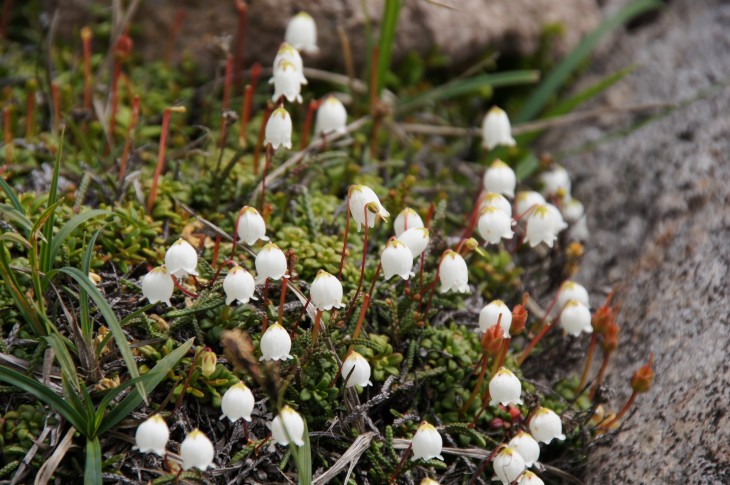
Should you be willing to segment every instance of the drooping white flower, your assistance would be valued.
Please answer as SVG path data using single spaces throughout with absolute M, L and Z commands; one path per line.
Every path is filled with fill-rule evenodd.
M 517 451 L 524 460 L 527 467 L 531 467 L 538 461 L 540 454 L 540 448 L 538 442 L 528 433 L 524 431 L 520 431 L 509 441 L 508 446 Z
M 469 292 L 468 279 L 468 269 L 465 261 L 459 253 L 448 249 L 443 255 L 439 267 L 439 276 L 441 283 L 440 293 L 445 293 L 451 290 L 462 293 Z
M 557 207 L 549 203 L 544 204 L 550 212 L 553 219 L 558 232 L 562 231 L 568 227 L 568 225 L 564 220 L 562 215 L 560 211 Z
M 394 231 L 397 238 L 400 238 L 400 235 L 407 230 L 414 228 L 423 228 L 424 224 L 418 213 L 414 210 L 408 207 L 406 207 L 398 214 L 394 221 Z
M 281 145 L 288 149 L 292 147 L 291 139 L 293 127 L 291 117 L 284 107 L 281 106 L 272 112 L 267 122 L 265 130 L 265 137 L 264 146 L 271 144 L 273 149 L 278 149 Z
M 302 103 L 301 88 L 301 73 L 292 62 L 286 59 L 282 59 L 275 67 L 270 83 L 274 84 L 274 92 L 272 99 L 275 103 L 283 96 L 290 102 Z
M 481 196 L 480 201 L 480 211 L 487 207 L 494 207 L 498 209 L 504 213 L 508 217 L 512 218 L 512 207 L 509 201 L 502 195 L 498 193 L 494 192 L 487 192 Z
M 533 191 L 522 191 L 517 193 L 515 200 L 515 213 L 516 217 L 524 217 L 529 214 L 528 211 L 532 208 L 546 203 L 545 198 L 540 193 Z
M 511 125 L 506 112 L 497 106 L 493 106 L 487 113 L 484 118 L 482 126 L 483 147 L 490 150 L 499 145 L 514 146 L 516 143 L 511 134 Z
M 341 308 L 345 306 L 342 302 L 343 294 L 343 290 L 341 282 L 333 275 L 323 270 L 319 270 L 310 288 L 311 303 L 319 310 L 330 310 L 333 308 Z
M 266 235 L 266 225 L 264 219 L 255 208 L 248 206 L 244 206 L 239 213 L 237 221 L 237 233 L 239 239 L 247 244 L 252 245 L 259 240 L 268 241 L 269 239 Z
M 534 473 L 530 471 L 525 471 L 518 477 L 517 481 L 517 485 L 544 485 L 544 483 L 539 476 Z
M 412 440 L 412 447 L 413 455 L 412 460 L 416 460 L 422 458 L 427 461 L 434 458 L 444 461 L 441 455 L 442 447 L 442 439 L 439 433 L 434 426 L 423 420 L 419 426 Z
M 529 425 L 530 432 L 537 441 L 549 444 L 553 439 L 564 440 L 565 436 L 562 432 L 562 423 L 560 417 L 553 411 L 544 407 L 540 407 L 534 414 L 531 419 Z
M 292 342 L 288 332 L 280 325 L 277 323 L 269 326 L 262 336 L 260 343 L 260 347 L 262 355 L 259 359 L 260 361 L 267 360 L 271 360 L 275 361 L 282 360 L 287 360 L 293 358 L 290 354 Z
M 504 338 L 509 339 L 510 338 L 510 329 L 513 317 L 512 312 L 506 304 L 501 300 L 493 300 L 482 308 L 479 315 L 479 322 L 480 330 L 485 332 L 499 321 L 504 334 Z M 499 319 L 501 314 L 501 322 Z
M 286 257 L 281 249 L 275 244 L 270 242 L 261 249 L 256 256 L 255 260 L 255 264 L 257 275 L 256 281 L 260 283 L 264 281 L 268 278 L 275 280 L 286 277 L 287 267 L 287 262 Z
M 280 46 L 272 66 L 272 73 L 274 71 L 281 60 L 286 60 L 292 63 L 300 74 L 300 82 L 303 86 L 308 84 L 303 72 L 303 61 L 299 51 L 290 44 L 284 41 Z
M 323 101 L 317 110 L 315 122 L 315 133 L 320 134 L 340 133 L 343 134 L 346 132 L 347 118 L 347 112 L 342 102 L 334 96 L 330 95 Z
M 566 334 L 574 336 L 578 336 L 583 332 L 592 333 L 593 329 L 591 323 L 591 314 L 589 309 L 583 304 L 575 300 L 569 300 L 562 309 L 560 316 L 559 324 Z
M 584 286 L 571 280 L 566 280 L 561 286 L 558 292 L 556 308 L 557 307 L 558 311 L 564 307 L 569 300 L 574 300 L 588 307 L 590 306 L 588 292 Z
M 285 405 L 277 416 L 273 419 L 272 426 L 272 438 L 279 444 L 285 446 L 292 442 L 297 446 L 304 446 L 304 421 L 299 413 L 287 405 Z
M 558 228 L 552 212 L 546 205 L 539 205 L 533 209 L 527 220 L 526 239 L 530 246 L 534 247 L 544 242 L 551 248 L 554 242 L 557 238 Z
M 187 471 L 192 468 L 197 468 L 203 472 L 208 468 L 213 466 L 213 461 L 215 453 L 213 444 L 208 437 L 196 428 L 186 436 L 180 446 L 180 457 L 182 461 L 182 468 Z
M 571 182 L 570 177 L 566 169 L 558 165 L 553 170 L 542 173 L 540 179 L 543 186 L 541 191 L 545 195 L 552 195 L 565 197 L 569 198 L 571 190 Z
M 386 245 L 381 255 L 381 261 L 384 277 L 387 280 L 393 276 L 397 275 L 407 281 L 411 275 L 411 271 L 413 264 L 413 255 L 409 248 L 403 243 L 397 239 L 393 238 Z
M 242 418 L 250 423 L 251 419 L 251 414 L 254 408 L 255 400 L 251 390 L 242 382 L 238 382 L 229 388 L 224 394 L 221 401 L 221 409 L 222 413 L 221 420 L 227 416 L 232 423 Z
M 174 283 L 170 273 L 169 273 L 164 265 L 153 269 L 143 277 L 141 284 L 143 297 L 148 299 L 149 303 L 165 302 L 168 306 L 172 306 L 170 301 L 174 288 Z
M 509 485 L 526 470 L 525 462 L 521 455 L 515 450 L 507 446 L 502 448 L 495 457 L 493 463 L 494 472 L 503 485 Z
M 136 430 L 135 439 L 135 445 L 133 449 L 138 450 L 142 453 L 152 452 L 163 458 L 166 453 L 166 447 L 170 434 L 169 429 L 165 421 L 159 414 L 155 414 L 140 424 Z
M 493 406 L 499 403 L 505 406 L 509 404 L 522 404 L 521 393 L 521 384 L 519 380 L 511 371 L 502 366 L 491 380 L 489 384 L 489 389 L 491 398 L 490 405 Z
M 482 238 L 489 244 L 497 244 L 503 239 L 511 239 L 515 233 L 512 230 L 512 222 L 511 217 L 507 215 L 501 210 L 495 207 L 484 207 L 481 211 L 478 221 L 478 231 Z
M 346 387 L 352 387 L 356 385 L 363 387 L 373 384 L 370 380 L 371 372 L 371 367 L 367 360 L 360 354 L 354 351 L 352 351 L 343 362 L 341 374 L 346 381 Z
M 198 276 L 197 270 L 198 256 L 192 245 L 180 237 L 166 252 L 165 257 L 165 266 L 170 273 L 177 278 L 181 278 L 189 275 Z
M 483 187 L 486 192 L 493 192 L 501 194 L 511 198 L 514 197 L 514 192 L 516 185 L 516 176 L 512 168 L 500 160 L 495 160 L 489 168 L 485 172 L 483 178 Z
M 430 239 L 429 230 L 424 227 L 414 227 L 405 231 L 398 236 L 398 240 L 407 246 L 411 251 L 413 258 L 416 258 L 422 254 L 428 246 Z
M 570 223 L 574 223 L 583 217 L 585 212 L 583 204 L 579 200 L 572 198 L 564 202 L 562 206 L 562 213 L 566 221 Z
M 242 304 L 247 304 L 251 299 L 258 300 L 254 295 L 255 287 L 255 282 L 253 276 L 241 266 L 235 265 L 227 274 L 223 281 L 223 289 L 226 296 L 225 302 L 228 306 L 236 300 Z
M 317 44 L 317 29 L 313 18 L 307 12 L 301 12 L 290 19 L 285 32 L 285 41 L 290 44 L 298 50 L 310 54 L 316 54 L 319 50 Z
M 386 220 L 390 215 L 388 211 L 383 207 L 374 191 L 365 185 L 354 185 L 350 187 L 349 196 L 349 208 L 353 219 L 356 221 L 359 232 L 361 226 L 366 223 L 365 208 L 368 207 L 367 222 L 368 227 L 374 227 L 375 221 L 378 216 Z M 371 212 L 371 208 L 377 209 L 377 212 Z

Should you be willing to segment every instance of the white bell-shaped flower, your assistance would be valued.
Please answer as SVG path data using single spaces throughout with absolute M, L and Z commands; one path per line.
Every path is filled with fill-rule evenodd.
M 508 446 L 517 451 L 524 460 L 527 467 L 531 467 L 538 461 L 540 454 L 540 450 L 539 443 L 528 433 L 524 431 L 520 431 L 509 441 Z
M 498 193 L 494 192 L 487 192 L 481 196 L 480 201 L 480 211 L 487 207 L 494 207 L 501 211 L 508 217 L 512 218 L 512 206 L 510 202 L 502 195 Z
M 528 215 L 531 208 L 534 208 L 540 205 L 544 205 L 546 202 L 545 198 L 540 193 L 533 191 L 522 191 L 517 193 L 515 200 L 515 213 L 516 217 L 524 217 Z
M 235 265 L 227 274 L 223 281 L 223 289 L 226 296 L 225 302 L 227 306 L 236 301 L 243 304 L 248 303 L 250 299 L 257 300 L 254 296 L 255 286 L 255 282 L 253 276 L 241 266 Z
M 213 461 L 215 453 L 214 445 L 206 435 L 196 428 L 186 436 L 180 446 L 180 457 L 182 461 L 182 468 L 186 471 L 192 468 L 197 468 L 203 472 L 208 468 L 213 466 Z
M 515 450 L 507 446 L 502 448 L 495 456 L 493 462 L 493 468 L 496 475 L 503 485 L 509 485 L 519 477 L 526 469 L 525 461 L 521 455 Z
M 483 147 L 490 150 L 500 145 L 514 146 L 516 143 L 511 134 L 511 125 L 507 113 L 499 107 L 493 106 L 485 116 L 482 125 Z
M 497 244 L 503 239 L 511 239 L 515 233 L 512 230 L 512 219 L 501 210 L 495 207 L 484 207 L 481 211 L 477 226 L 480 236 L 489 244 Z
M 283 96 L 290 102 L 302 103 L 301 88 L 301 74 L 293 63 L 283 58 L 276 66 L 273 73 L 273 76 L 269 82 L 274 84 L 274 93 L 271 98 L 275 103 Z
M 428 246 L 430 239 L 429 230 L 424 227 L 415 227 L 405 231 L 398 236 L 398 240 L 407 246 L 411 251 L 413 258 L 416 258 L 422 254 Z
M 427 477 L 423 479 L 422 480 L 419 485 L 440 485 L 440 482 L 437 481 Z
M 546 205 L 540 205 L 533 209 L 527 220 L 526 239 L 530 246 L 534 247 L 544 242 L 551 248 L 554 242 L 557 238 L 558 228 L 552 212 Z
M 411 271 L 413 264 L 413 255 L 409 248 L 403 243 L 397 239 L 392 238 L 386 245 L 381 255 L 381 261 L 384 277 L 387 280 L 393 276 L 397 275 L 407 281 L 411 275 Z
M 169 273 L 164 265 L 153 269 L 143 277 L 141 284 L 143 297 L 148 299 L 149 303 L 165 302 L 168 306 L 172 306 L 170 301 L 174 288 L 174 283 L 170 273 Z
M 513 317 L 512 312 L 506 304 L 501 300 L 493 300 L 482 308 L 479 315 L 479 322 L 480 330 L 485 332 L 499 321 L 504 334 L 504 338 L 510 339 L 510 329 Z M 501 314 L 501 321 L 499 318 Z
M 400 235 L 407 230 L 414 228 L 423 228 L 424 224 L 418 213 L 413 209 L 406 207 L 398 214 L 394 221 L 394 231 L 397 238 L 400 238 Z
M 293 127 L 291 117 L 284 107 L 280 106 L 271 113 L 267 122 L 265 130 L 265 137 L 264 146 L 271 144 L 272 148 L 277 149 L 281 146 L 291 150 L 292 144 L 291 138 Z
M 307 86 L 308 82 L 303 73 L 303 61 L 299 51 L 290 44 L 284 41 L 280 46 L 272 66 L 272 72 L 275 70 L 281 60 L 286 60 L 292 63 L 300 74 L 300 83 Z
M 562 432 L 562 423 L 560 417 L 553 411 L 544 407 L 540 407 L 534 414 L 531 419 L 529 425 L 529 431 L 536 440 L 543 443 L 548 444 L 554 439 L 565 440 L 565 436 Z
M 544 483 L 539 476 L 534 473 L 530 471 L 525 471 L 518 477 L 517 481 L 517 485 L 544 485 Z
M 342 302 L 343 296 L 343 290 L 341 282 L 333 275 L 323 270 L 319 270 L 310 288 L 310 293 L 311 303 L 319 310 L 330 310 L 333 308 L 341 308 L 345 306 Z
M 440 293 L 445 293 L 451 290 L 463 293 L 469 292 L 468 279 L 468 269 L 465 261 L 460 254 L 452 250 L 447 250 L 442 257 L 439 267 L 439 276 L 441 283 Z
M 291 442 L 298 446 L 304 446 L 304 421 L 299 413 L 287 405 L 285 405 L 277 416 L 273 420 L 271 429 L 273 438 L 279 445 L 286 446 Z
M 262 355 L 259 359 L 260 361 L 267 360 L 271 360 L 276 361 L 280 360 L 284 361 L 293 358 L 290 354 L 292 343 L 289 334 L 280 324 L 277 323 L 269 326 L 261 338 L 260 347 Z
M 180 238 L 166 251 L 165 258 L 165 266 L 170 273 L 177 278 L 181 278 L 189 275 L 198 276 L 197 270 L 198 256 L 193 246 L 184 239 Z
M 139 425 L 136 431 L 135 438 L 135 445 L 133 449 L 138 450 L 142 453 L 152 452 L 163 458 L 166 453 L 166 447 L 170 434 L 169 429 L 165 421 L 159 414 L 155 414 Z
M 422 459 L 427 460 L 436 458 L 443 461 L 441 454 L 443 442 L 441 436 L 434 426 L 425 421 L 422 421 L 412 439 L 412 447 L 413 455 L 412 460 Z
M 516 185 L 516 176 L 512 168 L 500 160 L 495 160 L 489 168 L 485 172 L 483 178 L 483 187 L 486 192 L 493 192 L 501 194 L 511 198 L 514 197 L 514 192 Z
M 287 267 L 287 262 L 286 257 L 282 250 L 274 243 L 268 243 L 257 254 L 255 260 L 255 264 L 257 275 L 256 282 L 260 283 L 264 281 L 268 278 L 276 280 L 286 277 Z
M 550 212 L 553 219 L 558 232 L 562 231 L 568 227 L 568 225 L 564 220 L 562 215 L 560 211 L 557 207 L 549 203 L 544 204 Z
M 583 332 L 592 334 L 593 330 L 591 323 L 591 314 L 589 309 L 583 304 L 575 300 L 569 300 L 562 309 L 560 316 L 559 323 L 564 332 L 573 336 L 578 336 Z
M 224 394 L 221 401 L 221 409 L 222 413 L 221 420 L 227 417 L 232 423 L 242 418 L 250 423 L 251 415 L 255 404 L 255 400 L 252 391 L 242 382 L 238 382 L 229 388 Z
M 522 404 L 521 393 L 521 384 L 519 380 L 511 371 L 502 366 L 491 380 L 489 384 L 489 388 L 491 399 L 489 404 L 493 406 L 499 404 L 506 406 L 509 404 Z
M 574 223 L 583 217 L 585 212 L 583 204 L 579 200 L 572 198 L 563 203 L 562 208 L 562 213 L 565 220 L 570 223 Z
M 557 165 L 553 170 L 547 171 L 541 174 L 540 179 L 542 186 L 542 193 L 545 195 L 552 195 L 566 197 L 570 197 L 571 187 L 571 179 L 566 169 L 561 166 Z
M 364 387 L 373 384 L 370 380 L 371 372 L 371 367 L 367 360 L 360 354 L 354 351 L 347 356 L 347 357 L 343 363 L 341 373 L 346 382 L 347 387 L 359 386 Z
M 317 110 L 315 122 L 315 133 L 320 134 L 325 134 L 335 133 L 342 134 L 346 133 L 347 119 L 347 112 L 342 102 L 334 96 L 330 95 L 323 101 Z
M 584 286 L 571 280 L 567 280 L 562 283 L 558 292 L 556 304 L 558 311 L 564 307 L 570 300 L 574 300 L 588 307 L 590 306 L 588 292 Z
M 259 240 L 267 241 L 270 239 L 265 235 L 266 231 L 266 225 L 264 219 L 256 209 L 250 206 L 246 206 L 241 209 L 238 217 L 237 230 L 238 238 L 247 244 L 252 245 Z
M 285 32 L 285 41 L 290 44 L 298 50 L 308 54 L 316 54 L 319 50 L 317 44 L 317 29 L 313 18 L 307 12 L 301 12 L 290 19 Z
M 365 185 L 354 185 L 350 188 L 349 197 L 349 207 L 352 218 L 356 221 L 359 232 L 361 226 L 366 224 L 365 207 L 368 207 L 367 222 L 368 227 L 374 227 L 375 221 L 378 216 L 386 220 L 390 215 L 388 211 L 383 207 L 374 191 Z M 377 209 L 377 212 L 372 212 L 371 209 Z

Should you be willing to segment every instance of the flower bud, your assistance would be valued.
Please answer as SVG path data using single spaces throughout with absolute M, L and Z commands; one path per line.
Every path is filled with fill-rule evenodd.
M 286 404 L 272 422 L 272 437 L 280 445 L 285 446 L 292 442 L 297 446 L 304 446 L 304 421 L 300 414 Z
M 267 360 L 287 360 L 292 358 L 290 352 L 292 343 L 288 332 L 280 325 L 277 323 L 268 327 L 261 339 L 260 344 L 262 355 L 259 359 L 260 361 Z
M 482 336 L 481 341 L 481 347 L 484 354 L 493 356 L 497 354 L 501 348 L 504 341 L 504 333 L 500 325 L 493 325 L 486 330 Z
M 395 218 L 393 226 L 396 237 L 400 238 L 401 234 L 410 229 L 417 228 L 423 228 L 424 224 L 421 218 L 417 212 L 410 208 L 406 207 Z
M 345 306 L 342 302 L 343 296 L 343 290 L 341 282 L 333 275 L 323 270 L 319 270 L 310 288 L 310 295 L 312 304 L 319 310 L 330 310 L 333 308 L 341 308 Z
M 221 401 L 221 409 L 222 413 L 221 420 L 227 416 L 232 423 L 242 418 L 250 423 L 251 419 L 251 414 L 254 408 L 255 400 L 251 390 L 242 382 L 238 382 L 229 388 L 224 394 Z
M 521 384 L 518 378 L 510 371 L 506 368 L 502 366 L 491 380 L 489 384 L 489 389 L 491 398 L 490 405 L 493 406 L 499 404 L 506 406 L 511 403 L 518 404 L 522 404 L 521 393 Z
M 525 294 L 524 298 L 522 303 L 517 305 L 513 308 L 512 315 L 512 322 L 510 328 L 510 335 L 515 336 L 520 334 L 524 331 L 528 314 L 525 306 L 528 298 L 528 294 Z
M 275 243 L 268 243 L 257 254 L 255 260 L 255 264 L 257 275 L 256 281 L 260 283 L 269 278 L 276 280 L 286 277 L 287 267 L 287 262 L 286 257 L 281 249 Z
M 446 250 L 443 255 L 439 267 L 439 276 L 441 283 L 440 293 L 445 293 L 451 290 L 463 293 L 469 292 L 468 279 L 468 269 L 465 261 L 460 254 L 452 250 Z
M 504 334 L 505 338 L 510 339 L 510 334 L 509 333 L 512 321 L 512 313 L 504 302 L 500 300 L 493 300 L 481 309 L 479 317 L 479 325 L 481 330 L 485 331 L 499 322 Z
M 291 150 L 292 144 L 291 138 L 292 136 L 292 121 L 290 115 L 282 105 L 272 112 L 267 122 L 265 130 L 265 137 L 264 146 L 271 144 L 273 149 L 277 149 L 281 146 Z
M 540 448 L 538 442 L 528 433 L 524 431 L 520 431 L 509 441 L 508 446 L 516 451 L 524 459 L 526 467 L 531 467 L 538 461 L 540 454 Z
M 181 278 L 190 275 L 197 276 L 198 274 L 196 270 L 198 261 L 198 256 L 194 248 L 185 240 L 180 238 L 166 251 L 165 258 L 165 266 L 170 273 L 177 278 Z
M 530 420 L 529 427 L 530 432 L 537 441 L 549 444 L 554 439 L 565 440 L 565 436 L 562 432 L 562 423 L 560 418 L 556 413 L 549 409 L 544 407 L 539 407 Z
M 556 222 L 550 209 L 545 205 L 539 205 L 533 210 L 528 219 L 526 233 L 526 240 L 532 248 L 544 242 L 551 248 L 554 242 L 557 238 L 558 228 Z
M 603 335 L 603 339 L 601 342 L 601 346 L 602 350 L 606 353 L 610 353 L 614 351 L 618 348 L 619 344 L 619 337 L 620 329 L 619 325 L 612 321 L 607 327 Z
M 211 351 L 203 350 L 201 357 L 201 364 L 200 362 L 202 376 L 209 377 L 215 372 L 217 361 L 217 357 L 215 353 Z
M 254 207 L 246 206 L 241 209 L 238 218 L 237 229 L 238 239 L 249 245 L 253 245 L 258 240 L 268 241 L 270 239 L 265 235 L 266 231 L 266 227 L 264 219 Z
M 272 99 L 275 103 L 283 96 L 290 102 L 302 103 L 301 88 L 301 73 L 292 62 L 282 58 L 275 67 L 272 78 L 269 82 L 274 84 L 274 93 Z
M 138 426 L 135 436 L 135 446 L 132 448 L 138 450 L 142 453 L 152 452 L 163 458 L 166 453 L 166 447 L 170 434 L 169 429 L 165 421 L 159 414 L 154 414 Z
M 334 96 L 330 95 L 322 102 L 317 110 L 315 122 L 315 133 L 320 134 L 326 134 L 335 133 L 342 134 L 346 133 L 347 117 L 347 112 L 342 102 Z
M 347 356 L 347 357 L 343 363 L 341 373 L 344 379 L 346 379 L 346 387 L 352 387 L 356 385 L 363 387 L 373 384 L 370 380 L 371 372 L 371 367 L 367 360 L 360 354 L 354 351 Z
M 441 455 L 442 447 L 442 439 L 439 433 L 434 426 L 425 421 L 422 421 L 412 439 L 412 447 L 413 455 L 412 460 L 416 460 L 422 458 L 428 460 L 435 458 L 444 461 Z
M 561 286 L 558 292 L 557 301 L 557 305 L 558 311 L 564 307 L 569 300 L 574 300 L 588 307 L 589 305 L 589 296 L 585 287 L 571 280 L 566 280 Z
M 227 274 L 223 281 L 223 289 L 226 296 L 225 302 L 227 306 L 236 301 L 243 304 L 248 303 L 250 299 L 257 300 L 254 295 L 255 287 L 255 282 L 253 276 L 241 266 L 236 265 Z
M 478 231 L 482 238 L 489 244 L 496 244 L 500 242 L 502 238 L 507 239 L 511 239 L 514 234 L 511 228 L 512 224 L 511 217 L 507 215 L 502 211 L 495 207 L 484 207 L 481 211 L 478 221 Z
M 493 468 L 496 475 L 503 485 L 509 485 L 518 478 L 526 469 L 526 465 L 522 456 L 515 450 L 506 445 L 495 455 L 493 462 Z
M 488 192 L 481 196 L 480 201 L 480 212 L 487 207 L 493 207 L 499 210 L 504 213 L 507 217 L 512 218 L 512 207 L 509 201 L 502 195 L 498 193 L 494 192 Z
M 197 468 L 203 471 L 212 466 L 215 453 L 213 444 L 206 435 L 196 428 L 186 436 L 180 447 L 180 457 L 182 461 L 182 468 L 186 471 L 192 468 Z
M 317 29 L 313 18 L 307 12 L 301 12 L 290 19 L 285 32 L 285 41 L 290 44 L 299 51 L 309 54 L 316 54 L 319 50 L 317 46 Z
M 494 105 L 485 116 L 482 125 L 483 147 L 490 150 L 499 145 L 514 146 L 516 143 L 511 134 L 511 127 L 509 119 L 505 111 Z
M 654 373 L 652 369 L 653 359 L 653 353 L 649 357 L 649 362 L 638 369 L 632 377 L 630 382 L 632 390 L 636 393 L 646 393 L 650 388 L 654 377 Z
M 164 265 L 153 269 L 143 277 L 141 284 L 142 288 L 143 298 L 147 298 L 150 303 L 165 302 L 168 306 L 172 306 L 170 301 L 174 288 L 174 281 Z
M 290 62 L 300 74 L 300 84 L 307 85 L 308 83 L 303 73 L 303 61 L 299 51 L 290 44 L 284 41 L 280 46 L 272 66 L 272 72 L 276 69 L 282 59 Z
M 555 196 L 560 195 L 569 197 L 571 192 L 571 182 L 570 177 L 566 169 L 558 165 L 557 164 L 553 170 L 542 173 L 540 177 L 540 180 L 543 186 L 542 191 L 543 195 L 551 195 Z
M 534 473 L 530 471 L 525 471 L 518 477 L 517 481 L 517 485 L 544 485 L 544 483 L 539 476 Z
M 413 258 L 416 258 L 424 252 L 430 242 L 429 230 L 424 227 L 414 227 L 405 231 L 398 236 L 398 240 L 407 246 L 411 251 Z
M 591 325 L 591 314 L 589 309 L 581 303 L 575 300 L 569 300 L 561 311 L 559 323 L 564 332 L 573 336 L 579 336 L 581 332 L 592 333 L 593 329 Z
M 572 198 L 569 200 L 564 202 L 562 206 L 562 212 L 565 220 L 571 223 L 574 223 L 580 220 L 584 216 L 585 210 L 583 204 L 577 199 Z
M 357 224 L 358 232 L 363 224 L 367 224 L 368 227 L 374 227 L 376 218 L 379 216 L 385 220 L 390 216 L 389 212 L 383 207 L 375 193 L 368 187 L 364 185 L 354 185 L 350 187 L 349 196 L 349 207 L 352 217 Z M 366 220 L 365 209 L 368 206 L 367 222 Z M 371 211 L 370 208 L 376 208 L 378 211 Z
M 610 292 L 605 301 L 594 313 L 591 322 L 594 331 L 600 334 L 604 334 L 610 325 L 614 320 L 614 314 L 610 304 L 614 292 Z
M 410 250 L 407 246 L 397 239 L 391 239 L 386 245 L 381 255 L 381 262 L 385 280 L 389 280 L 392 276 L 397 275 L 407 281 L 411 275 L 411 271 L 413 264 L 413 256 Z
M 525 217 L 533 206 L 545 205 L 546 201 L 542 195 L 534 191 L 522 191 L 517 193 L 515 200 L 515 211 L 516 217 Z
M 516 184 L 516 176 L 513 170 L 506 164 L 500 160 L 495 160 L 485 172 L 483 178 L 483 187 L 485 191 L 498 193 L 511 198 L 514 197 L 514 191 Z

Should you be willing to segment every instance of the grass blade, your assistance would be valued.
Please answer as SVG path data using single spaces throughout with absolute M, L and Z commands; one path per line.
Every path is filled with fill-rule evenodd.
M 101 447 L 99 439 L 96 437 L 92 439 L 87 439 L 86 452 L 86 459 L 84 475 L 84 485 L 95 485 L 103 483 L 102 470 L 102 458 Z
M 82 288 L 79 294 L 80 306 L 80 314 L 82 338 L 87 346 L 91 349 L 93 336 L 92 335 L 93 327 L 90 316 L 87 292 Z M 93 234 L 89 241 L 85 250 L 81 269 L 82 273 L 88 275 L 90 270 L 91 260 L 95 243 L 102 229 L 98 229 Z M 60 239 L 57 237 L 54 241 L 54 243 Z
M 22 228 L 26 235 L 26 237 L 30 237 L 30 232 L 33 226 L 32 222 L 27 218 L 23 212 L 7 204 L 0 204 L 0 215 L 9 221 L 17 225 Z
M 39 315 L 40 313 L 26 295 L 25 291 L 22 290 L 13 270 L 10 267 L 10 262 L 9 255 L 4 243 L 0 245 L 0 273 L 6 286 L 10 291 L 17 308 L 19 309 L 24 319 L 33 329 L 37 336 L 42 336 L 48 334 L 46 326 Z
M 30 249 L 30 243 L 24 238 L 18 234 L 13 232 L 7 232 L 0 235 L 0 241 L 7 241 L 11 243 L 16 243 L 26 248 L 26 249 Z
M 11 204 L 15 209 L 21 213 L 24 213 L 24 210 L 15 192 L 11 186 L 2 178 L 0 178 L 0 186 L 7 197 Z
M 61 368 L 62 373 L 73 386 L 73 390 L 79 393 L 80 387 L 78 377 L 76 370 L 76 366 L 67 348 L 65 343 L 59 335 L 54 333 L 45 337 L 45 339 L 53 349 L 57 360 Z
M 385 0 L 384 10 L 380 33 L 379 46 L 379 54 L 377 68 L 377 94 L 379 95 L 383 88 L 387 72 L 390 68 L 393 48 L 395 41 L 395 36 L 402 0 Z
M 41 267 L 41 271 L 45 273 L 49 272 L 52 268 L 53 261 L 50 257 L 51 246 L 53 238 L 53 231 L 55 220 L 53 211 L 51 211 L 43 231 L 46 243 L 42 247 L 42 251 L 40 259 Z M 60 162 L 64 146 L 65 128 L 61 134 L 58 150 L 54 165 L 50 188 L 48 193 L 47 210 L 57 207 L 58 180 L 60 171 Z
M 81 213 L 74 216 L 65 223 L 54 237 L 51 246 L 49 256 L 51 261 L 54 261 L 66 238 L 79 226 L 88 220 L 98 216 L 111 214 L 110 211 L 102 209 L 93 209 Z

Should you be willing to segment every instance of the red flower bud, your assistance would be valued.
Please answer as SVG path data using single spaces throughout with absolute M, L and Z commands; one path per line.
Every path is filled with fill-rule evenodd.
M 601 342 L 601 346 L 604 352 L 608 353 L 612 352 L 616 350 L 619 344 L 618 335 L 619 337 L 620 327 L 614 322 L 610 322 L 603 336 L 603 341 Z
M 630 381 L 633 391 L 637 393 L 646 393 L 650 388 L 654 377 L 654 373 L 652 369 L 653 359 L 653 354 L 650 354 L 649 362 L 641 367 L 635 372 Z
M 127 34 L 123 34 L 118 37 L 114 50 L 114 55 L 118 60 L 122 61 L 127 59 L 131 53 L 133 42 L 131 38 Z
M 525 307 L 528 299 L 528 293 L 525 293 L 522 303 L 515 306 L 512 312 L 512 320 L 510 328 L 510 335 L 515 336 L 520 334 L 524 331 L 528 314 L 528 313 Z
M 601 334 L 605 334 L 610 324 L 614 322 L 614 314 L 613 309 L 609 306 L 613 295 L 613 290 L 608 295 L 604 304 L 595 311 L 591 322 L 594 332 Z
M 500 325 L 492 325 L 483 335 L 481 341 L 482 352 L 486 355 L 495 355 L 499 352 L 504 340 L 504 332 Z

